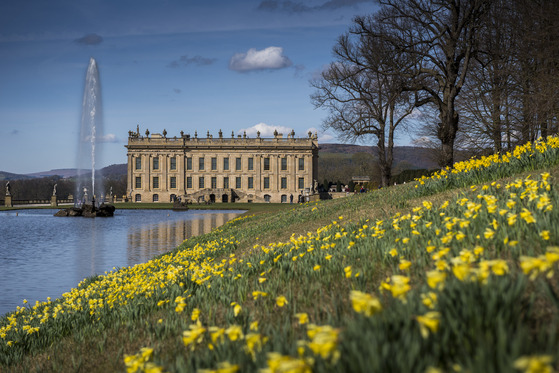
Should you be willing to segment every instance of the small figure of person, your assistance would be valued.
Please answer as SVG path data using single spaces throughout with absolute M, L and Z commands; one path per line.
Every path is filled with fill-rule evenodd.
M 55 182 L 53 189 L 53 194 L 51 195 L 56 196 L 57 194 L 57 185 Z
M 10 183 L 11 182 L 7 181 L 6 186 L 6 195 L 9 196 L 11 195 L 11 188 Z
M 292 193 L 291 195 L 290 193 L 290 204 L 293 204 L 293 198 L 294 198 Z

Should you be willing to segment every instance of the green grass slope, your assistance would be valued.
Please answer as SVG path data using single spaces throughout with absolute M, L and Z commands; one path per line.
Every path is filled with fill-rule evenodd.
M 446 170 L 414 183 L 341 199 L 294 206 L 292 209 L 241 217 L 206 235 L 189 239 L 174 251 L 150 262 L 87 279 L 59 299 L 20 308 L 0 320 L 0 370 L 15 371 L 241 372 L 527 372 L 556 370 L 559 359 L 559 290 L 556 271 L 559 260 L 559 216 L 556 184 L 559 177 L 559 140 L 552 138 L 545 142 L 529 144 L 509 154 L 456 164 L 455 170 Z

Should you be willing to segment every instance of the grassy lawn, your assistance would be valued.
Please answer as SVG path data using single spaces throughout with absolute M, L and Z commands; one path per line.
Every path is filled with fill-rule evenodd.
M 557 268 L 559 261 L 559 195 L 556 190 L 559 177 L 559 143 L 549 143 L 543 151 L 536 147 L 505 160 L 479 161 L 466 171 L 447 172 L 422 181 L 340 199 L 307 204 L 278 206 L 276 211 L 248 213 L 203 236 L 190 238 L 174 251 L 140 265 L 85 280 L 58 300 L 24 308 L 0 320 L 0 370 L 19 372 L 98 371 L 237 372 L 505 372 L 552 371 L 559 366 L 559 288 Z

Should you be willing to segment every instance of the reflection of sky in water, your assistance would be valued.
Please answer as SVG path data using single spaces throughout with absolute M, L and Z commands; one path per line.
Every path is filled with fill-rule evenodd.
M 84 278 L 109 271 L 114 267 L 123 267 L 145 262 L 156 256 L 173 249 L 189 237 L 206 233 L 236 217 L 244 211 L 211 211 L 205 212 L 193 210 L 185 211 L 155 210 L 118 210 L 113 218 L 53 218 L 54 210 L 23 210 L 19 211 L 0 212 L 0 314 L 13 310 L 26 299 L 33 303 L 37 300 L 45 301 L 48 296 L 55 298 L 74 287 Z

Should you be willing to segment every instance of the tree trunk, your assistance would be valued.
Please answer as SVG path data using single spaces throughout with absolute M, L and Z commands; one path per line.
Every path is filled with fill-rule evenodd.
M 494 151 L 498 153 L 502 152 L 502 122 L 501 118 L 502 106 L 502 92 L 500 80 L 496 76 L 493 80 L 492 105 L 491 112 L 492 121 L 491 126 L 491 137 L 494 144 Z
M 392 163 L 392 150 L 389 145 L 388 154 L 387 153 L 385 143 L 385 138 L 384 133 L 378 135 L 377 149 L 378 163 L 380 169 L 381 177 L 381 186 L 384 187 L 390 186 L 389 185 L 391 177 Z
M 440 114 L 441 123 L 439 124 L 437 136 L 441 143 L 441 154 L 439 162 L 441 167 L 452 167 L 454 163 L 454 145 L 458 128 L 459 116 L 455 111 L 453 106 L 449 107 L 445 107 L 441 108 L 441 116 Z

